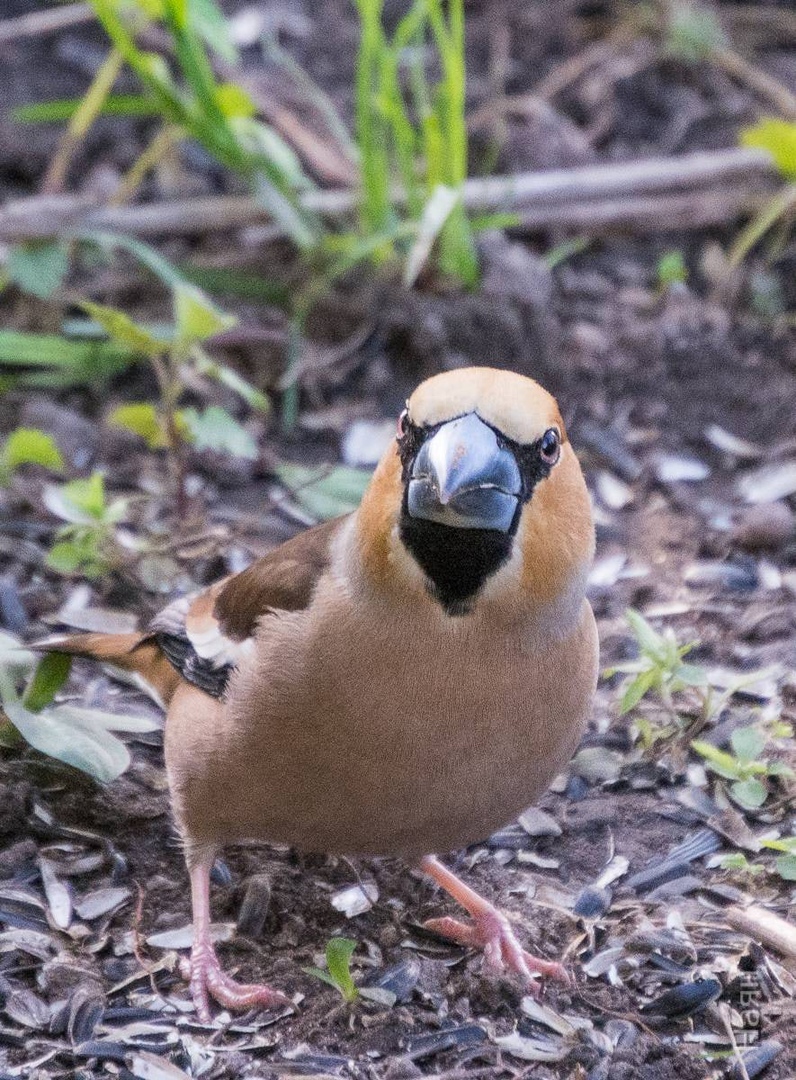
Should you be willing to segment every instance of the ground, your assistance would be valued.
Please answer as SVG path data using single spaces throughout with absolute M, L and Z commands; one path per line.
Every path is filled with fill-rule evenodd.
M 229 927 L 245 912 L 243 929 L 219 951 L 245 978 L 265 977 L 298 999 L 295 1011 L 225 1022 L 217 1032 L 194 1023 L 173 961 L 180 939 L 150 942 L 151 935 L 184 927 L 189 918 L 186 874 L 170 819 L 159 732 L 131 739 L 132 768 L 106 789 L 30 751 L 5 752 L 0 762 L 0 1002 L 0 1075 L 249 1076 L 327 1075 L 378 1078 L 510 1076 L 663 1080 L 736 1075 L 731 1040 L 764 1043 L 747 1074 L 783 1080 L 796 1074 L 796 949 L 731 927 L 728 913 L 752 899 L 792 919 L 794 887 L 771 873 L 752 879 L 717 868 L 715 852 L 741 850 L 751 833 L 794 831 L 787 796 L 742 816 L 676 739 L 646 752 L 632 742 L 632 718 L 619 716 L 617 677 L 603 680 L 582 755 L 540 804 L 547 814 L 449 859 L 511 915 L 523 940 L 543 956 L 565 957 L 574 985 L 546 987 L 542 1020 L 516 986 L 483 978 L 479 960 L 429 937 L 419 923 L 453 909 L 423 878 L 393 861 L 325 859 L 253 845 L 226 852 L 215 874 L 213 918 Z M 730 289 L 711 269 L 739 226 L 672 232 L 662 223 L 658 231 L 601 237 L 552 268 L 541 258 L 565 236 L 490 234 L 482 243 L 483 289 L 471 295 L 430 281 L 410 292 L 374 271 L 356 272 L 320 304 L 309 322 L 302 415 L 296 433 L 284 435 L 276 417 L 254 427 L 265 449 L 251 468 L 204 453 L 190 461 L 196 496 L 178 540 L 155 560 L 91 584 L 83 606 L 150 615 L 173 594 L 238 568 L 298 529 L 295 505 L 276 501 L 272 463 L 335 461 L 353 420 L 394 418 L 411 386 L 428 373 L 466 363 L 502 364 L 535 376 L 557 395 L 594 498 L 599 548 L 590 593 L 599 625 L 604 669 L 635 653 L 624 610 L 633 607 L 697 645 L 691 657 L 708 670 L 772 671 L 771 686 L 736 697 L 707 734 L 720 747 L 734 727 L 773 709 L 794 719 L 793 643 L 796 626 L 796 531 L 793 517 L 796 351 L 792 330 L 794 246 L 757 253 Z M 512 171 L 728 146 L 762 108 L 751 92 L 714 66 L 676 62 L 641 42 L 569 85 L 548 115 L 512 119 L 497 168 Z M 24 420 L 54 433 L 76 473 L 103 466 L 113 489 L 149 493 L 139 526 L 161 527 L 171 513 L 161 460 L 99 422 L 115 404 L 153 393 L 143 372 L 97 390 L 9 393 L 0 402 L 2 431 Z M 487 93 L 495 11 L 512 28 L 509 90 L 525 91 L 583 48 L 610 20 L 610 6 L 503 2 L 468 7 L 473 105 Z M 31 636 L 84 585 L 44 570 L 42 560 L 57 523 L 40 504 L 41 477 L 33 473 L 2 493 L 0 617 L 9 630 Z M 7 103 L 82 92 L 102 37 L 85 26 L 58 37 L 3 45 L 0 85 Z M 355 29 L 347 3 L 274 9 L 283 42 L 348 115 Z M 226 298 L 246 329 L 223 355 L 271 392 L 285 364 L 286 326 L 278 309 Z M 58 138 L 51 128 L 26 131 L 0 120 L 0 194 L 10 198 L 34 192 Z M 128 166 L 145 142 L 146 124 L 102 122 L 84 147 L 78 190 Z M 284 281 L 295 271 L 247 236 L 163 242 L 171 259 L 223 264 L 238 250 L 244 263 Z M 363 998 L 351 1005 L 304 969 L 319 963 L 330 936 L 355 938 L 354 975 L 393 993 L 394 1004 Z M 163 315 L 163 295 L 129 263 L 120 271 L 84 271 L 91 296 L 155 318 Z M 67 690 L 73 700 L 130 713 L 155 713 L 146 698 L 79 663 Z M 760 66 L 796 90 L 793 39 L 773 21 L 757 52 Z M 8 288 L 0 297 L 3 325 L 48 330 L 49 308 Z M 378 886 L 373 908 L 348 920 L 330 899 L 359 878 Z M 193 155 L 178 179 L 192 191 L 211 192 L 228 183 L 201 155 Z M 687 283 L 659 286 L 658 259 L 672 249 L 684 254 Z M 75 909 L 67 929 L 57 928 L 65 882 Z M 674 856 L 657 875 L 635 880 L 673 849 Z M 678 1002 L 643 1008 L 677 986 Z M 763 285 L 780 307 L 763 310 Z M 758 504 L 764 483 L 780 487 Z M 29 10 L 20 0 L 4 16 Z M 617 879 L 598 881 L 609 864 Z

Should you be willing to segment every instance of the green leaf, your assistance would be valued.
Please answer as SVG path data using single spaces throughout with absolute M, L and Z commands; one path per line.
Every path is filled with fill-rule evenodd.
M 340 937 L 334 937 L 327 942 L 326 953 L 326 960 L 329 974 L 345 1000 L 349 1002 L 354 1001 L 359 994 L 350 972 L 350 963 L 351 957 L 357 946 L 357 942 L 351 939 Z
M 15 675 L 27 675 L 34 667 L 38 659 L 33 653 L 26 649 L 15 636 L 4 631 L 0 631 L 0 669 L 5 669 Z
M 168 447 L 168 440 L 163 429 L 159 415 L 153 405 L 143 402 L 121 405 L 113 411 L 108 418 L 108 422 L 124 428 L 143 438 L 150 449 L 163 449 Z
M 95 472 L 89 478 L 73 480 L 57 489 L 62 499 L 64 508 L 67 512 L 62 515 L 66 521 L 78 523 L 94 520 L 101 520 L 106 510 L 104 480 L 102 473 Z M 71 508 L 73 512 L 71 516 L 67 513 Z
M 166 350 L 166 344 L 152 335 L 122 312 L 114 308 L 83 300 L 80 305 L 95 322 L 99 324 L 112 340 L 133 350 L 137 353 L 150 357 L 162 355 Z
M 68 122 L 77 113 L 83 102 L 83 98 L 74 98 L 49 101 L 20 106 L 11 111 L 11 117 L 15 123 L 39 123 Z M 152 99 L 142 95 L 120 94 L 110 95 L 106 98 L 98 115 L 129 116 L 158 116 L 158 110 Z
M 783 761 L 774 761 L 766 764 L 766 770 L 768 775 L 774 777 L 779 777 L 785 779 L 793 779 L 795 775 L 793 769 Z
M 741 806 L 747 809 L 756 809 L 762 806 L 766 800 L 768 792 L 765 786 L 761 781 L 752 778 L 737 781 L 730 786 L 730 794 Z
M 316 468 L 290 464 L 283 464 L 276 467 L 276 473 L 285 485 L 290 488 L 293 496 L 302 507 L 319 520 L 325 520 L 353 511 L 358 506 L 372 475 L 365 470 L 341 466 L 335 467 L 323 473 Z
M 46 655 L 39 661 L 32 679 L 25 692 L 23 699 L 23 705 L 32 712 L 38 712 L 46 706 L 50 704 L 58 691 L 63 685 L 68 677 L 71 666 L 71 656 L 61 653 L 51 653 Z
M 234 83 L 226 83 L 218 86 L 216 90 L 216 101 L 223 114 L 227 117 L 251 117 L 256 115 L 257 109 L 249 94 L 241 87 Z
M 725 870 L 743 871 L 753 873 L 758 873 L 764 868 L 750 863 L 745 855 L 740 852 L 733 852 L 722 857 L 720 864 L 721 868 Z
M 256 441 L 242 425 L 224 409 L 217 406 L 210 406 L 201 413 L 192 408 L 181 410 L 179 416 L 186 426 L 195 447 L 200 450 L 210 450 L 227 453 L 252 460 L 257 459 L 258 453 Z
M 51 241 L 33 241 L 18 245 L 12 249 L 7 264 L 8 277 L 24 291 L 42 299 L 47 299 L 59 288 L 65 278 L 69 268 L 69 258 L 67 246 L 63 243 Z
M 85 550 L 79 545 L 71 541 L 64 540 L 55 543 L 50 549 L 46 557 L 46 564 L 50 569 L 65 575 L 70 575 L 86 569 L 87 560 Z M 85 576 L 96 576 L 90 573 Z
M 10 472 L 23 464 L 35 464 L 54 471 L 63 470 L 64 462 L 60 450 L 51 436 L 35 428 L 18 428 L 10 434 L 2 450 L 2 463 Z
M 112 731 L 152 731 L 158 726 L 153 721 L 110 714 L 97 710 L 81 709 L 66 705 L 59 706 L 36 713 L 27 709 L 19 699 L 7 676 L 0 679 L 0 689 L 5 713 L 26 741 L 37 750 L 85 772 L 104 784 L 113 780 L 129 767 L 130 757 L 125 744 L 114 735 Z
M 782 838 L 770 840 L 765 839 L 760 842 L 762 847 L 790 854 L 796 855 L 796 835 Z
M 641 651 L 660 664 L 666 656 L 666 643 L 664 638 L 656 632 L 649 622 L 637 611 L 633 609 L 627 609 L 625 615 Z
M 223 13 L 213 0 L 191 0 L 188 8 L 192 24 L 208 45 L 221 57 L 230 63 L 238 61 L 238 51 L 230 33 L 228 22 Z
M 666 288 L 674 284 L 687 282 L 688 272 L 682 252 L 678 250 L 670 250 L 660 257 L 657 264 L 657 275 L 659 287 Z
M 620 701 L 620 715 L 624 715 L 636 707 L 658 679 L 659 673 L 657 669 L 652 668 L 640 673 L 626 685 Z
M 764 149 L 770 153 L 776 166 L 782 175 L 789 179 L 796 179 L 796 123 L 776 118 L 770 117 L 762 120 L 757 124 L 741 131 L 740 140 L 742 145 Z
M 333 988 L 339 990 L 338 986 L 334 980 L 326 970 L 313 966 L 306 966 L 301 968 L 305 973 L 313 976 L 317 978 Z
M 702 740 L 693 740 L 691 745 L 694 750 L 707 760 L 712 770 L 721 776 L 728 779 L 737 780 L 741 774 L 741 766 L 731 754 L 720 750 L 711 744 Z
M 796 853 L 779 857 L 775 859 L 775 865 L 777 873 L 785 880 L 790 881 L 796 881 Z
M 676 678 L 685 686 L 704 687 L 708 684 L 707 674 L 703 667 L 693 664 L 679 664 L 674 673 Z
M 767 740 L 765 734 L 757 727 L 751 725 L 739 728 L 732 732 L 730 739 L 732 748 L 736 756 L 743 762 L 750 762 L 759 758 L 765 748 Z
M 40 386 L 50 389 L 89 384 L 93 387 L 126 369 L 139 358 L 139 354 L 111 342 L 97 341 L 74 341 L 60 335 L 38 334 L 0 330 L 0 366 L 11 367 L 11 379 L 15 385 Z
M 174 310 L 178 337 L 183 343 L 190 344 L 204 341 L 234 326 L 237 321 L 234 317 L 222 312 L 201 290 L 194 286 L 180 284 L 174 288 Z

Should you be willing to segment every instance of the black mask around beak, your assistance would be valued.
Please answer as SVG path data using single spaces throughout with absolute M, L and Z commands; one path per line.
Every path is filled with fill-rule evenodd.
M 410 517 L 460 529 L 510 531 L 517 510 L 522 488 L 521 474 L 514 454 L 507 448 L 500 446 L 495 432 L 473 412 L 443 424 L 423 443 L 412 466 L 407 495 L 407 510 Z

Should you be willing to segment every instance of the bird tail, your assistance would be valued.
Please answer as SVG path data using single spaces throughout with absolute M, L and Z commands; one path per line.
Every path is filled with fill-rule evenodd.
M 121 634 L 87 633 L 81 634 L 55 634 L 26 645 L 30 650 L 51 653 L 59 653 L 93 660 L 110 666 L 125 675 L 165 709 L 168 705 L 180 681 L 179 675 L 161 650 L 155 638 L 151 634 L 133 632 Z

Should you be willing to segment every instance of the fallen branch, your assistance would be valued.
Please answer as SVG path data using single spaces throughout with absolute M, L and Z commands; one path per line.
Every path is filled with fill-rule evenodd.
M 36 37 L 57 32 L 93 20 L 95 14 L 88 3 L 75 3 L 61 8 L 38 11 L 0 21 L 0 45 L 28 37 Z
M 791 959 L 796 959 L 796 925 L 758 905 L 752 904 L 745 908 L 732 907 L 723 911 L 721 916 L 728 925 L 775 950 L 782 955 Z
M 468 179 L 463 188 L 463 201 L 469 211 L 514 213 L 526 228 L 575 228 L 579 231 L 641 223 L 643 227 L 666 229 L 733 221 L 739 213 L 752 209 L 774 189 L 775 170 L 767 153 L 752 147 L 713 152 L 500 177 Z M 36 197 L 9 202 L 0 211 L 0 241 L 13 242 L 100 230 L 148 237 L 205 234 L 271 221 L 265 208 L 249 196 L 223 196 L 126 206 L 107 206 L 82 196 Z M 304 205 L 329 220 L 338 221 L 354 213 L 359 197 L 354 189 L 308 192 L 303 198 Z M 396 193 L 396 204 L 402 204 L 402 194 Z M 674 208 L 681 220 L 670 219 Z

